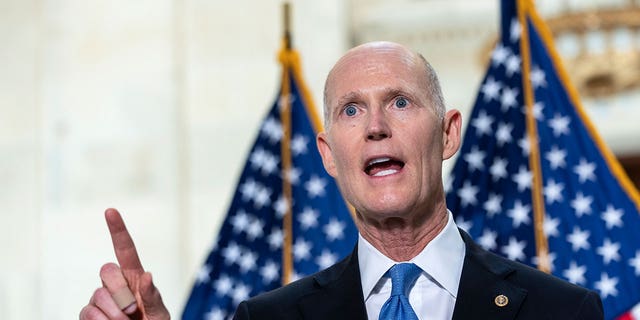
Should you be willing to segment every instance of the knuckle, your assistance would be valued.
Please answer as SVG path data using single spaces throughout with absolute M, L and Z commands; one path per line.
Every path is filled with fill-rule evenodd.
M 107 299 L 112 299 L 111 296 L 111 295 L 107 289 L 103 287 L 96 289 L 96 291 L 94 293 L 94 297 L 96 301 L 103 301 Z
M 104 264 L 100 269 L 100 275 L 102 276 L 106 274 L 117 272 L 119 271 L 119 269 L 118 265 L 112 262 L 111 262 Z
M 102 313 L 97 307 L 90 305 L 86 305 L 81 311 L 79 317 L 80 320 L 87 320 L 104 319 L 105 316 Z

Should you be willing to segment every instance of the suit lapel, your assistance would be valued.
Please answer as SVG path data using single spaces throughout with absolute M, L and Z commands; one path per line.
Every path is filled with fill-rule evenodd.
M 351 255 L 337 265 L 320 273 L 315 276 L 315 284 L 319 289 L 303 298 L 299 303 L 299 307 L 304 319 L 357 320 L 359 319 L 366 320 L 367 316 L 362 292 L 356 245 Z
M 504 279 L 516 270 L 498 260 L 492 258 L 491 254 L 477 246 L 465 232 L 461 230 L 461 234 L 466 245 L 466 253 L 453 318 L 454 320 L 473 319 L 514 319 L 527 293 L 525 289 L 515 286 Z

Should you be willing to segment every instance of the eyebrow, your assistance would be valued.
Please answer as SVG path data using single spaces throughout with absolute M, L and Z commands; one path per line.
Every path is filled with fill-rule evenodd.
M 417 98 L 412 94 L 400 88 L 385 88 L 381 94 L 384 97 L 383 100 L 385 103 L 395 97 L 400 95 L 405 96 L 414 102 Z M 351 91 L 340 97 L 336 101 L 336 106 L 342 106 L 350 102 L 356 102 L 362 100 L 362 96 L 365 94 L 360 90 L 355 91 Z

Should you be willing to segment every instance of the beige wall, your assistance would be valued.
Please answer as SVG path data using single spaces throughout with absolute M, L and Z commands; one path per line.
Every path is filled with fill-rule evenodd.
M 108 0 L 1 0 L 0 5 L 0 200 L 2 211 L 0 215 L 0 319 L 73 319 L 100 283 L 97 273 L 103 263 L 114 259 L 102 212 L 112 206 L 121 209 L 140 251 L 143 262 L 153 274 L 174 317 L 179 315 L 195 274 L 210 247 L 261 117 L 266 113 L 277 93 L 279 72 L 277 60 L 281 30 L 281 0 L 202 1 L 192 0 L 116 1 Z M 295 46 L 301 51 L 308 81 L 314 93 L 320 92 L 326 70 L 346 47 L 343 3 L 338 1 L 293 1 L 293 22 Z

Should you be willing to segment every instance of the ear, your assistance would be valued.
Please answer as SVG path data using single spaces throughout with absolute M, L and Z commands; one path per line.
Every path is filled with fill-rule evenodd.
M 327 132 L 322 132 L 317 135 L 316 141 L 317 147 L 321 156 L 325 170 L 333 177 L 336 178 L 336 171 L 335 164 L 331 148 L 328 141 Z
M 461 129 L 462 121 L 460 111 L 453 109 L 446 112 L 443 122 L 443 160 L 446 160 L 452 157 L 458 150 L 460 146 L 461 140 Z

